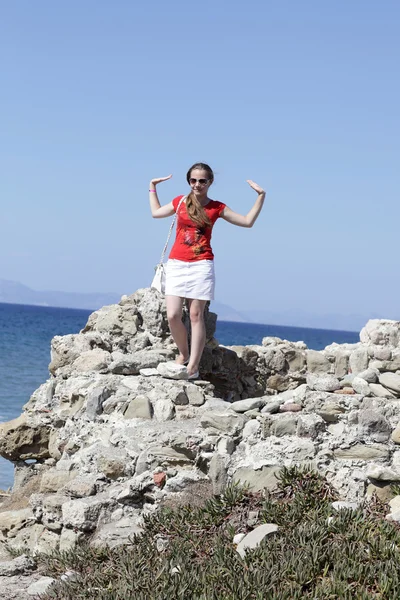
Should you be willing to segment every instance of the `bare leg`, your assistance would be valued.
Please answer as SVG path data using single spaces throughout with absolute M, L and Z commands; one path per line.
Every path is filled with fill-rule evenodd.
M 167 316 L 171 333 L 180 353 L 176 360 L 177 364 L 183 364 L 189 359 L 189 353 L 187 331 L 182 321 L 182 314 L 183 298 L 176 296 L 166 296 Z
M 203 300 L 194 300 L 189 300 L 191 327 L 191 346 L 190 361 L 187 369 L 189 375 L 198 372 L 200 360 L 204 349 L 206 338 L 206 333 L 204 319 L 204 311 L 207 301 Z

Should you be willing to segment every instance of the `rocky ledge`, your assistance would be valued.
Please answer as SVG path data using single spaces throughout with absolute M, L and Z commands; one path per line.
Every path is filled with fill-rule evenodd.
M 207 344 L 201 364 L 201 381 L 187 382 L 183 373 L 167 365 L 175 356 L 175 348 L 170 338 L 163 299 L 153 290 L 144 289 L 92 314 L 81 333 L 52 339 L 50 378 L 34 392 L 20 417 L 0 426 L 0 454 L 15 464 L 15 483 L 11 493 L 0 497 L 0 546 L 33 553 L 70 549 L 87 537 L 95 545 L 124 543 L 141 528 L 143 515 L 182 495 L 221 493 L 229 481 L 247 482 L 253 490 L 274 489 L 281 466 L 308 466 L 325 476 L 345 501 L 360 503 L 375 494 L 385 500 L 391 497 L 394 482 L 400 482 L 400 321 L 370 320 L 360 333 L 360 343 L 327 346 L 322 352 L 309 349 L 300 341 L 295 343 L 275 338 L 263 338 L 262 345 L 223 347 L 214 339 L 216 315 L 207 312 Z M 390 518 L 398 518 L 395 510 Z

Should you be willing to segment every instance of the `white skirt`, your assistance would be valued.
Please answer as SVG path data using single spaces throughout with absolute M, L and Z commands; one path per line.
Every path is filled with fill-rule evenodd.
M 184 298 L 210 301 L 214 299 L 215 279 L 214 264 L 214 260 L 202 260 L 190 262 L 186 262 L 174 259 L 169 259 L 166 264 L 166 275 L 165 296 L 170 295 Z

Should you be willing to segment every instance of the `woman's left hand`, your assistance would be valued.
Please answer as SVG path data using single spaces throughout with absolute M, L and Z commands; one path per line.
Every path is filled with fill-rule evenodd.
M 253 181 L 251 180 L 247 180 L 247 182 L 253 190 L 254 190 L 259 194 L 265 194 L 265 191 L 257 184 Z

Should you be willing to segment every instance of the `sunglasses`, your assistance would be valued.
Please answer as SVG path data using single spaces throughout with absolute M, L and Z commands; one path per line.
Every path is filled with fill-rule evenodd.
M 200 179 L 190 178 L 189 181 L 190 185 L 194 185 L 197 183 L 199 183 L 201 185 L 205 185 L 207 184 L 209 180 L 207 179 L 202 178 Z

